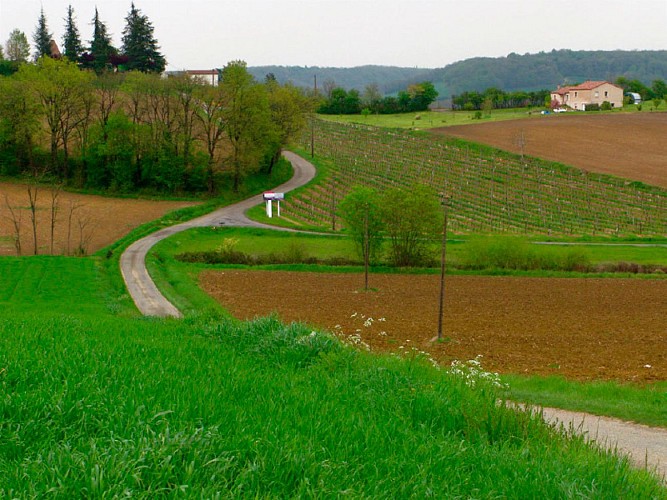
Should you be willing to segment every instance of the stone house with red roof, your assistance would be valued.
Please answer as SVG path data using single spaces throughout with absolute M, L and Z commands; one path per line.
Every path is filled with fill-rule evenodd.
M 551 92 L 552 107 L 567 107 L 577 110 L 585 110 L 588 104 L 595 104 L 602 105 L 603 102 L 608 101 L 614 109 L 623 107 L 623 89 L 617 85 L 604 81 L 587 81 L 583 83 L 575 86 L 560 87 L 556 90 Z

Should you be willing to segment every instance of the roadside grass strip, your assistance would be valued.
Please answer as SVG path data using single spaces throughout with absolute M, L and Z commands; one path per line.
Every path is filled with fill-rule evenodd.
M 346 346 L 331 336 L 296 324 L 285 325 L 271 317 L 243 323 L 209 318 L 177 320 L 137 320 L 99 315 L 44 318 L 26 313 L 4 318 L 0 325 L 0 496 L 27 497 L 50 495 L 61 497 L 152 495 L 284 497 L 378 497 L 641 498 L 666 498 L 665 488 L 648 471 L 632 469 L 627 460 L 587 445 L 582 438 L 547 427 L 538 417 L 496 404 L 504 391 L 480 372 L 438 370 L 418 354 L 404 358 L 371 355 Z

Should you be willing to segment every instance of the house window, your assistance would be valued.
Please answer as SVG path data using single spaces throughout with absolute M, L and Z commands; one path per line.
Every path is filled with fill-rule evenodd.
M 595 98 L 598 98 L 599 96 L 599 91 L 595 91 Z
M 575 99 L 578 95 L 578 92 L 575 91 L 574 95 Z
M 608 91 L 605 91 L 604 94 L 605 97 L 608 97 Z

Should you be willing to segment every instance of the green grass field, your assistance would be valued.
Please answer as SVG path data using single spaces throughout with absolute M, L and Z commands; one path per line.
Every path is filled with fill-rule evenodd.
M 503 121 L 529 118 L 534 119 L 549 119 L 552 115 L 542 115 L 541 111 L 547 108 L 517 108 L 513 109 L 501 109 L 493 110 L 489 113 L 482 112 L 481 117 L 477 117 L 474 111 L 458 111 L 444 110 L 384 115 L 374 114 L 366 116 L 360 115 L 317 115 L 322 119 L 339 123 L 353 123 L 386 128 L 395 128 L 420 130 L 459 125 L 477 124 L 490 121 Z M 667 110 L 667 101 L 663 100 L 656 109 L 652 101 L 644 102 L 640 111 L 633 105 L 624 106 L 621 110 L 615 110 L 602 113 L 641 112 L 662 111 Z M 585 112 L 577 111 L 577 114 L 599 114 L 602 112 Z
M 426 360 L 374 356 L 346 346 L 326 334 L 297 325 L 283 325 L 271 317 L 244 324 L 214 315 L 178 320 L 158 320 L 118 317 L 104 305 L 105 280 L 98 277 L 94 260 L 55 257 L 50 268 L 36 269 L 30 259 L 7 259 L 14 273 L 2 282 L 17 291 L 4 297 L 14 310 L 2 309 L 0 325 L 0 384 L 4 390 L 0 405 L 0 495 L 15 498 L 49 495 L 60 497 L 166 496 L 205 497 L 221 496 L 298 497 L 304 496 L 405 497 L 413 496 L 478 497 L 662 497 L 665 492 L 657 479 L 610 454 L 586 446 L 582 440 L 547 428 L 539 417 L 517 412 L 495 403 L 504 392 L 472 371 L 461 377 L 435 370 Z M 37 297 L 49 314 L 35 313 L 32 297 Z M 60 294 L 45 281 L 59 277 Z M 87 292 L 74 292 L 87 281 Z

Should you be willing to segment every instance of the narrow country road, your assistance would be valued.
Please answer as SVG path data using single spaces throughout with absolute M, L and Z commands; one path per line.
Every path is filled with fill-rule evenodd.
M 131 296 L 137 307 L 142 314 L 147 316 L 170 317 L 182 317 L 180 311 L 163 296 L 156 286 L 146 269 L 145 260 L 148 251 L 160 241 L 172 235 L 195 227 L 216 226 L 221 225 L 239 227 L 254 227 L 276 229 L 283 229 L 250 220 L 245 214 L 246 210 L 264 202 L 261 194 L 220 209 L 190 221 L 163 229 L 149 235 L 135 242 L 127 248 L 120 258 L 120 266 L 122 275 Z M 282 154 L 293 164 L 294 174 L 290 180 L 273 189 L 278 192 L 287 192 L 306 184 L 315 176 L 316 171 L 313 165 L 304 159 L 288 151 Z
M 144 259 L 151 247 L 163 239 L 182 231 L 195 227 L 214 226 L 257 227 L 281 230 L 285 229 L 251 221 L 244 213 L 249 209 L 263 202 L 262 194 L 253 197 L 184 223 L 163 229 L 133 243 L 122 255 L 120 261 L 121 271 L 129 292 L 138 308 L 145 316 L 174 317 L 181 317 L 181 312 L 162 295 L 147 272 Z M 609 447 L 627 455 L 634 465 L 641 468 L 646 467 L 657 472 L 667 484 L 667 429 L 649 427 L 606 417 L 601 417 L 593 415 L 550 408 L 543 408 L 543 416 L 546 421 L 554 425 L 563 424 L 567 429 L 570 425 L 578 434 L 583 434 L 603 447 Z M 275 188 L 276 192 L 288 192 L 309 182 L 315 176 L 315 167 L 304 159 L 290 152 L 284 152 L 284 156 L 293 164 L 294 176 L 287 182 Z

